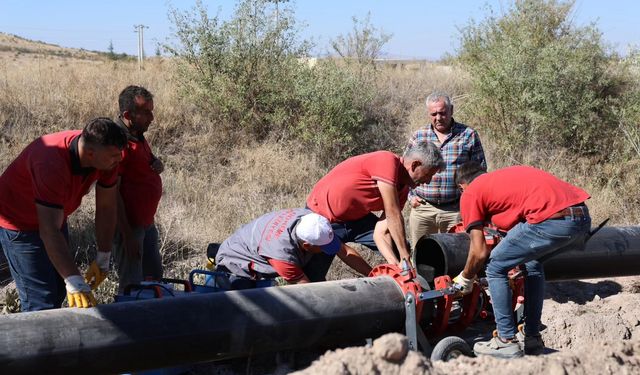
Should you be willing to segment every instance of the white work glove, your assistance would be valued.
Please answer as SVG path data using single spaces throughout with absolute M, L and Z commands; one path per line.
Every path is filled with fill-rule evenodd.
M 85 275 L 86 283 L 90 285 L 92 290 L 97 288 L 106 278 L 109 270 L 109 267 L 111 252 L 104 252 L 98 251 L 96 258 L 90 265 L 88 270 Z
M 83 277 L 79 275 L 71 275 L 64 279 L 66 287 L 68 303 L 69 307 L 74 307 L 85 308 L 95 306 L 97 305 L 96 300 L 91 291 L 91 287 L 85 282 Z
M 471 278 L 471 279 L 464 277 L 462 271 L 460 274 L 453 279 L 454 284 L 457 284 L 461 289 L 461 294 L 464 295 L 471 293 L 473 289 L 473 283 L 475 278 Z

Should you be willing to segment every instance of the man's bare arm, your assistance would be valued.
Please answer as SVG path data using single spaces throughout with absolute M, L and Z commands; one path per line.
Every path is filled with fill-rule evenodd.
M 384 210 L 387 222 L 388 229 L 395 244 L 399 252 L 400 258 L 410 260 L 410 253 L 407 244 L 403 218 L 399 201 L 398 193 L 395 187 L 391 184 L 378 180 L 377 185 L 382 197 L 384 206 Z
M 64 214 L 63 209 L 44 206 L 36 203 L 36 209 L 38 217 L 39 227 L 39 233 L 45 247 L 46 252 L 54 267 L 63 278 L 73 275 L 81 275 L 71 255 L 68 244 L 61 230 L 64 219 Z
M 351 268 L 357 272 L 365 276 L 368 276 L 372 268 L 361 256 L 356 250 L 345 244 L 341 244 L 341 248 L 337 254 L 340 259 Z
M 376 224 L 374 229 L 373 238 L 376 245 L 380 253 L 385 259 L 388 264 L 396 265 L 399 264 L 399 259 L 397 258 L 393 249 L 393 240 L 389 231 L 387 222 L 386 217 L 383 216 Z
M 474 278 L 484 265 L 490 254 L 490 250 L 486 245 L 483 229 L 480 225 L 477 227 L 473 227 L 470 231 L 470 248 L 465 267 L 462 275 L 467 278 Z

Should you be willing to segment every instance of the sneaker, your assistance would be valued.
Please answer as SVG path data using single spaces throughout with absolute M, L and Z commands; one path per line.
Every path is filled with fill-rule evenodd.
M 538 355 L 543 354 L 545 347 L 544 342 L 541 335 L 531 336 L 525 336 L 523 332 L 519 330 L 516 335 L 516 339 L 517 339 L 521 349 L 526 355 Z
M 486 342 L 479 342 L 475 344 L 473 349 L 476 355 L 489 355 L 500 358 L 507 359 L 522 357 L 524 355 L 516 338 L 510 341 L 504 342 L 497 337 L 493 337 L 492 339 Z

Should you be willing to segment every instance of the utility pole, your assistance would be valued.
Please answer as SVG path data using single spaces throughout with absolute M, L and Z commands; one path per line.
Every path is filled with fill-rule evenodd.
M 138 25 L 134 25 L 135 30 L 133 31 L 138 34 L 138 60 L 139 70 L 142 70 L 144 57 L 143 36 L 143 29 L 148 27 L 144 25 L 140 24 Z

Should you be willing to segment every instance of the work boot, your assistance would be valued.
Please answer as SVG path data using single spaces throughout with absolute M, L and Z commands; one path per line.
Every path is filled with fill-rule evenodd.
M 543 354 L 545 347 L 544 342 L 541 335 L 530 336 L 525 336 L 523 332 L 519 330 L 516 336 L 521 349 L 525 355 L 538 355 Z
M 479 342 L 475 344 L 473 349 L 476 355 L 490 355 L 499 358 L 508 359 L 521 357 L 524 355 L 516 338 L 505 342 L 497 336 L 486 342 Z

